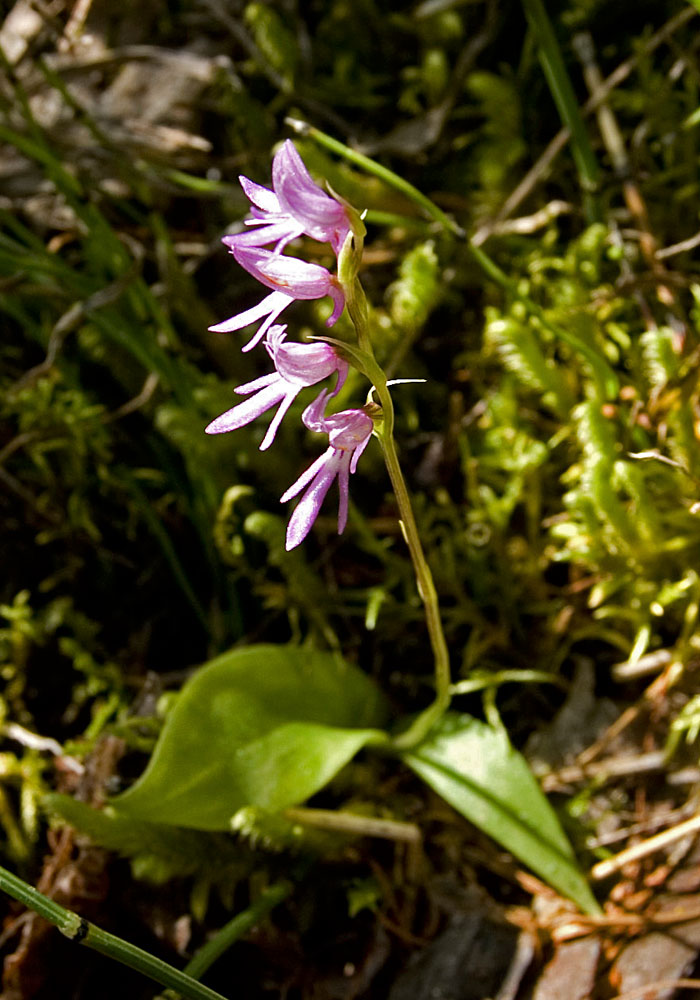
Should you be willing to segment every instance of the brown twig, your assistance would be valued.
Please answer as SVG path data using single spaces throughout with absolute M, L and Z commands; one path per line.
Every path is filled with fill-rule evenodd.
M 656 279 L 656 290 L 659 301 L 667 307 L 676 305 L 675 296 L 664 280 L 665 267 L 657 255 L 657 242 L 652 232 L 646 203 L 641 191 L 634 178 L 631 162 L 616 118 L 605 98 L 596 107 L 596 115 L 602 139 L 610 158 L 615 173 L 622 183 L 623 196 L 628 210 L 637 227 L 640 250 L 648 266 Z M 587 32 L 580 32 L 573 39 L 574 49 L 582 65 L 584 79 L 592 97 L 596 96 L 603 85 L 603 78 L 596 59 L 592 36 Z
M 627 863 L 641 859 L 687 836 L 696 835 L 700 830 L 700 813 L 687 820 L 642 842 L 625 849 L 613 857 L 594 865 L 590 873 L 593 880 L 600 880 L 605 878 L 624 867 Z
M 625 710 L 606 731 L 601 738 L 580 754 L 577 759 L 577 764 L 584 768 L 593 760 L 622 732 L 637 718 L 643 705 L 652 703 L 665 694 L 669 688 L 675 684 L 682 674 L 684 669 L 683 664 L 674 658 L 656 679 L 649 686 L 638 703 Z
M 546 174 L 557 155 L 564 149 L 570 138 L 570 131 L 563 127 L 550 142 L 536 162 L 518 184 L 494 218 L 484 223 L 473 236 L 472 241 L 476 246 L 482 245 L 492 234 L 495 225 L 508 218 L 527 197 Z M 630 75 L 641 59 L 646 57 L 695 16 L 698 11 L 688 6 L 652 35 L 644 46 L 617 67 L 605 80 L 595 95 L 591 96 L 582 109 L 583 116 L 589 116 L 606 100 L 610 93 Z

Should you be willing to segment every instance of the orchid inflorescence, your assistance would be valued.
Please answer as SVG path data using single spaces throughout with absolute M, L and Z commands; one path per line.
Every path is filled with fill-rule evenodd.
M 261 451 L 269 448 L 286 413 L 300 391 L 336 374 L 334 390 L 324 389 L 302 413 L 303 424 L 312 431 L 329 435 L 329 447 L 280 498 L 283 503 L 305 490 L 288 524 L 285 547 L 290 550 L 302 542 L 310 530 L 332 483 L 338 478 L 339 493 L 338 533 L 342 533 L 347 522 L 349 479 L 373 431 L 373 419 L 362 409 L 350 409 L 326 416 L 328 401 L 340 391 L 348 372 L 348 364 L 329 342 L 291 343 L 286 340 L 286 326 L 275 323 L 283 310 L 295 300 L 331 297 L 334 307 L 326 325 L 333 326 L 345 308 L 345 294 L 337 276 L 322 266 L 283 254 L 286 244 L 303 235 L 330 245 L 337 257 L 352 230 L 347 208 L 314 183 L 293 143 L 288 139 L 274 156 L 272 168 L 272 191 L 242 176 L 239 180 L 252 206 L 247 231 L 222 238 L 238 263 L 271 291 L 259 304 L 209 328 L 216 332 L 237 331 L 260 319 L 262 323 L 242 350 L 246 351 L 263 341 L 276 371 L 235 388 L 237 394 L 249 397 L 212 421 L 205 430 L 212 435 L 243 427 L 274 406 L 278 408 L 260 446 Z

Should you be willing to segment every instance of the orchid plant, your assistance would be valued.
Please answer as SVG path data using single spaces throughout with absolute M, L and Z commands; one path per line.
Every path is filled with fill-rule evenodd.
M 249 350 L 263 339 L 276 371 L 235 389 L 238 394 L 256 394 L 215 419 L 205 430 L 214 435 L 244 426 L 278 403 L 279 407 L 259 448 L 269 448 L 283 417 L 300 391 L 337 374 L 334 392 L 323 389 L 301 418 L 310 431 L 328 435 L 328 448 L 281 498 L 283 503 L 306 489 L 290 520 L 285 540 L 288 551 L 305 540 L 336 477 L 340 494 L 337 532 L 342 533 L 348 520 L 349 478 L 374 431 L 381 442 L 425 608 L 435 663 L 436 699 L 434 705 L 401 740 L 408 745 L 420 738 L 449 705 L 449 659 L 432 576 L 423 551 L 393 439 L 393 408 L 387 381 L 373 353 L 364 294 L 357 277 L 366 230 L 356 210 L 325 192 L 314 182 L 291 140 L 284 141 L 272 163 L 272 190 L 241 176 L 239 181 L 251 203 L 251 216 L 246 222 L 248 230 L 222 239 L 238 263 L 272 291 L 260 304 L 209 328 L 216 332 L 230 332 L 264 319 L 244 350 Z M 326 326 L 333 326 L 347 306 L 357 334 L 357 348 L 351 350 L 337 341 L 312 344 L 286 344 L 286 328 L 273 322 L 292 301 L 330 296 L 334 306 Z M 369 377 L 382 405 L 374 404 L 325 416 L 330 397 L 338 394 L 347 374 L 349 362 Z M 331 246 L 339 267 L 335 276 L 325 268 L 282 253 L 289 242 L 302 234 Z
M 334 482 L 339 485 L 338 534 L 343 534 L 348 516 L 350 479 L 372 435 L 379 441 L 397 503 L 403 536 L 410 551 L 433 654 L 435 694 L 432 704 L 390 738 L 376 726 L 383 713 L 363 674 L 318 653 L 300 661 L 294 648 L 265 647 L 265 670 L 278 669 L 275 692 L 265 689 L 265 700 L 274 722 L 265 718 L 252 747 L 250 734 L 242 736 L 234 724 L 221 747 L 224 754 L 241 739 L 265 780 L 254 774 L 255 795 L 228 793 L 224 802 L 213 802 L 216 787 L 208 777 L 199 795 L 200 823 L 227 826 L 236 805 L 245 813 L 250 805 L 274 810 L 296 804 L 318 789 L 361 746 L 379 745 L 394 752 L 463 813 L 500 840 L 588 911 L 596 906 L 573 861 L 570 846 L 522 758 L 510 746 L 503 732 L 449 711 L 452 690 L 449 657 L 434 581 L 421 541 L 394 440 L 394 412 L 388 377 L 378 364 L 373 348 L 368 306 L 358 277 L 366 228 L 356 210 L 315 183 L 291 140 L 284 141 L 273 159 L 271 189 L 242 176 L 239 180 L 252 208 L 242 231 L 222 240 L 236 261 L 270 291 L 259 304 L 209 328 L 215 332 L 234 332 L 259 323 L 244 352 L 263 343 L 275 370 L 233 390 L 246 399 L 214 419 L 205 430 L 212 435 L 238 430 L 274 409 L 274 415 L 260 443 L 263 452 L 272 446 L 283 417 L 300 394 L 315 387 L 317 393 L 301 414 L 304 427 L 325 438 L 326 447 L 281 497 L 283 504 L 302 494 L 287 524 L 285 544 L 288 552 L 306 539 Z M 116 801 L 118 806 L 141 817 L 182 821 L 188 797 L 153 811 L 152 791 L 173 771 L 173 757 L 181 759 L 185 718 L 173 721 L 142 780 Z M 255 646 L 217 659 L 189 683 L 175 713 L 210 712 L 208 701 L 220 693 L 220 685 L 236 689 L 246 675 L 239 713 L 251 712 L 248 672 L 257 664 Z M 293 342 L 277 319 L 294 301 L 327 297 L 332 300 L 329 328 L 347 310 L 357 338 L 354 344 L 323 337 L 307 343 Z M 352 366 L 366 376 L 371 384 L 365 405 L 333 412 L 333 404 Z M 336 272 L 285 253 L 289 243 L 303 236 L 328 245 L 336 257 Z M 336 709 L 309 710 L 316 697 L 324 699 L 331 674 L 338 685 Z M 301 732 L 292 704 L 298 698 L 305 724 Z M 359 700 L 354 713 L 347 704 L 351 686 Z M 337 727 L 329 744 L 327 728 L 329 723 Z M 278 711 L 290 721 L 280 728 Z M 233 780 L 240 783 L 242 776 L 234 767 Z M 300 760 L 299 773 L 289 761 Z
M 192 675 L 169 712 L 149 764 L 137 782 L 110 803 L 114 821 L 190 827 L 201 830 L 264 831 L 267 816 L 279 836 L 279 823 L 288 821 L 290 842 L 295 842 L 300 821 L 313 824 L 313 809 L 298 808 L 326 785 L 362 749 L 395 756 L 460 812 L 586 911 L 595 913 L 597 906 L 559 822 L 522 756 L 512 747 L 503 729 L 450 709 L 451 696 L 462 689 L 451 684 L 449 654 L 433 580 L 398 457 L 391 386 L 374 353 L 369 309 L 359 278 L 365 229 L 359 212 L 315 183 L 292 142 L 287 140 L 273 158 L 271 189 L 241 177 L 252 211 L 242 232 L 223 238 L 234 259 L 268 290 L 259 304 L 209 328 L 226 334 L 259 324 L 243 351 L 263 344 L 274 370 L 234 389 L 243 399 L 205 427 L 209 435 L 236 431 L 274 410 L 259 449 L 271 449 L 282 420 L 300 394 L 315 391 L 302 413 L 303 426 L 323 439 L 316 459 L 280 497 L 283 503 L 299 497 L 287 523 L 285 543 L 287 553 L 304 543 L 336 481 L 339 496 L 337 528 L 342 535 L 348 519 L 350 480 L 373 435 L 381 447 L 424 609 L 434 664 L 434 699 L 421 713 L 393 724 L 385 698 L 365 672 L 333 652 L 296 645 L 250 645 L 223 653 Z M 296 300 L 331 297 L 330 328 L 346 309 L 356 334 L 355 343 L 324 337 L 296 343 L 277 319 Z M 302 236 L 327 244 L 336 258 L 335 271 L 290 255 L 286 247 Z M 352 367 L 371 383 L 365 403 L 343 410 L 333 405 Z M 339 830 L 358 832 L 358 817 L 340 810 L 332 821 Z M 81 825 L 73 800 L 57 805 L 63 815 Z M 401 839 L 408 824 L 391 821 L 392 833 Z M 424 207 L 427 200 L 416 191 L 415 200 Z

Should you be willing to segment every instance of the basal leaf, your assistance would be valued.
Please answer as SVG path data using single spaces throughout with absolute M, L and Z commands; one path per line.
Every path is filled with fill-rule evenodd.
M 577 864 L 570 845 L 552 809 L 522 756 L 512 747 L 505 734 L 467 715 L 448 713 L 419 746 L 403 755 L 405 762 L 460 813 L 526 864 L 537 874 L 588 913 L 599 912 L 597 904 Z
M 134 875 L 159 884 L 176 877 L 194 877 L 217 881 L 220 886 L 225 881 L 234 884 L 249 873 L 251 863 L 249 850 L 221 833 L 204 832 L 151 823 L 116 813 L 111 807 L 97 809 L 66 795 L 53 793 L 44 797 L 43 805 L 52 816 L 61 818 L 85 834 L 97 844 L 130 859 Z
M 117 811 L 142 820 L 208 830 L 228 829 L 232 815 L 245 806 L 257 806 L 273 811 L 301 802 L 319 790 L 368 742 L 382 742 L 388 738 L 378 728 L 386 717 L 380 693 L 363 673 L 332 654 L 289 646 L 260 645 L 228 652 L 201 668 L 185 686 L 166 722 L 148 767 L 136 784 L 112 802 Z

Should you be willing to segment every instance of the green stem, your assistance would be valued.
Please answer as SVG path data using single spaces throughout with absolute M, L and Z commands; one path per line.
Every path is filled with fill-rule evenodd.
M 382 420 L 377 430 L 391 484 L 397 501 L 402 532 L 408 547 L 416 576 L 418 590 L 424 606 L 428 631 L 434 660 L 435 700 L 412 724 L 392 742 L 396 749 L 405 750 L 418 744 L 447 709 L 451 699 L 450 687 L 451 683 L 449 653 L 442 625 L 437 594 L 431 571 L 423 550 L 408 491 L 401 469 L 393 433 L 394 423 L 394 408 L 386 376 L 375 359 L 369 334 L 367 303 L 360 282 L 356 278 L 344 286 L 348 311 L 357 333 L 359 347 L 364 354 L 364 371 L 374 385 L 382 410 Z
M 449 655 L 442 625 L 433 577 L 423 551 L 408 492 L 401 470 L 393 435 L 394 413 L 386 377 L 374 358 L 369 329 L 369 313 L 363 289 L 356 277 L 361 257 L 364 229 L 356 221 L 354 247 L 349 239 L 339 256 L 338 276 L 345 293 L 347 309 L 355 328 L 361 355 L 360 364 L 354 352 L 349 352 L 373 384 L 383 411 L 381 429 L 377 429 L 387 468 L 399 509 L 402 530 L 410 552 L 425 613 L 434 660 L 436 694 L 434 703 L 416 718 L 410 727 L 394 740 L 396 749 L 405 750 L 420 742 L 449 706 L 451 696 Z M 617 379 L 605 360 L 575 335 L 549 321 L 544 312 L 534 301 L 520 291 L 517 286 L 481 249 L 467 241 L 469 252 L 485 273 L 527 307 L 539 320 L 541 324 L 587 359 L 603 395 L 614 398 L 617 392 Z M 406 195 L 446 229 L 461 238 L 466 239 L 465 231 L 416 188 L 391 171 L 304 122 L 287 118 L 288 123 L 300 134 L 311 137 L 319 144 L 372 173 Z
M 189 976 L 143 950 L 97 927 L 74 912 L 63 907 L 7 870 L 0 867 L 0 889 L 55 925 L 61 933 L 76 943 L 82 944 L 112 958 L 163 985 L 172 988 L 187 1000 L 227 1000 L 222 995 L 197 982 Z
M 401 191 L 410 199 L 447 230 L 466 242 L 470 254 L 482 271 L 510 294 L 514 300 L 523 304 L 530 314 L 536 316 L 542 325 L 561 341 L 566 343 L 587 360 L 590 365 L 597 383 L 605 398 L 615 399 L 618 391 L 618 379 L 604 358 L 578 337 L 561 326 L 550 321 L 537 303 L 521 291 L 517 282 L 509 278 L 483 250 L 467 239 L 465 231 L 419 190 L 395 173 L 368 157 L 357 152 L 304 122 L 287 118 L 288 123 L 298 132 L 378 177 L 397 190 Z M 595 159 L 585 170 L 583 177 L 593 178 Z M 580 118 L 580 113 L 572 93 L 572 101 L 567 105 L 571 114 L 574 107 Z M 358 326 L 358 330 L 366 330 L 366 324 Z M 582 139 L 579 148 L 583 148 Z M 361 341 L 360 346 L 366 349 Z
M 393 435 L 386 432 L 386 410 L 390 410 L 393 424 L 393 406 L 389 392 L 385 383 L 375 386 L 384 414 L 385 424 L 379 436 L 387 469 L 399 509 L 401 527 L 413 563 L 419 593 L 424 605 L 427 626 L 434 660 L 435 698 L 433 704 L 416 718 L 411 726 L 394 740 L 394 746 L 398 749 L 405 750 L 421 742 L 429 730 L 448 708 L 451 700 L 450 687 L 451 683 L 449 653 L 442 625 L 437 595 L 431 571 L 423 550 L 409 495 L 401 469 Z
M 316 143 L 379 178 L 392 187 L 402 193 L 419 206 L 432 218 L 454 234 L 462 238 L 466 235 L 463 229 L 417 188 L 395 173 L 369 157 L 349 147 L 307 123 L 293 118 L 287 118 L 286 123 L 302 136 L 312 138 Z
M 260 922 L 264 916 L 290 894 L 292 887 L 290 883 L 280 882 L 269 887 L 256 902 L 234 917 L 209 940 L 197 953 L 185 968 L 185 973 L 195 979 L 199 979 L 220 956 L 226 951 L 241 937 Z

